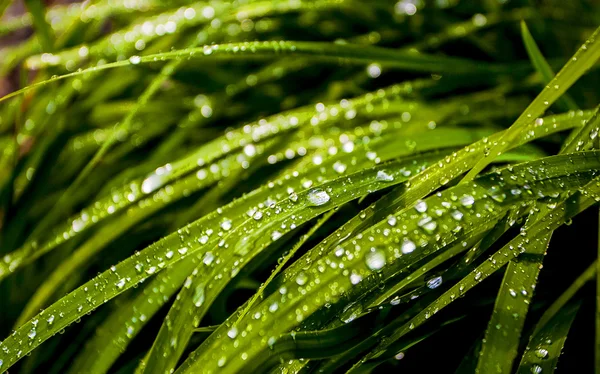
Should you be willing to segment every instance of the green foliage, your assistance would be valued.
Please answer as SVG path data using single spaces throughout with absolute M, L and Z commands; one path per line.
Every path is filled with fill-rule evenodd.
M 0 75 L 8 89 L 0 100 L 0 324 L 0 372 L 96 373 L 337 372 L 365 373 L 398 370 L 409 372 L 547 373 L 557 369 L 600 370 L 600 356 L 588 341 L 600 342 L 599 291 L 586 288 L 597 275 L 598 225 L 589 208 L 600 201 L 599 99 L 600 12 L 586 1 L 548 1 L 536 7 L 525 1 L 254 0 L 193 2 L 144 0 L 45 6 L 40 2 L 26 1 L 28 13 L 19 15 L 9 6 L 0 25 L 0 38 L 20 40 L 0 50 Z

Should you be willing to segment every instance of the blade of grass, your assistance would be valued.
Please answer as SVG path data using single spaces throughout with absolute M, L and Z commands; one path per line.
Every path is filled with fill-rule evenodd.
M 410 71 L 464 74 L 484 73 L 491 74 L 506 74 L 510 72 L 514 72 L 517 67 L 513 66 L 507 67 L 457 58 L 412 53 L 374 46 L 365 46 L 319 42 L 285 41 L 267 41 L 263 42 L 253 42 L 233 43 L 218 45 L 208 45 L 201 47 L 184 49 L 143 56 L 133 56 L 127 60 L 109 63 L 54 77 L 48 80 L 34 84 L 1 97 L 0 102 L 28 91 L 55 81 L 90 73 L 94 73 L 109 69 L 158 61 L 185 59 L 213 59 L 232 60 L 243 59 L 250 60 L 292 55 L 304 57 L 316 61 L 355 64 L 361 65 L 377 62 L 382 65 Z M 31 62 L 29 68 L 36 68 L 35 62 Z M 594 52 L 593 45 L 590 45 L 590 52 Z
M 407 323 L 394 329 L 391 334 L 385 334 L 386 338 L 377 348 L 355 365 L 354 370 L 359 370 L 360 364 L 387 354 L 392 354 L 386 351 L 391 344 L 415 328 L 426 322 L 428 318 L 453 302 L 457 296 L 462 295 L 509 262 L 512 259 L 523 253 L 531 242 L 531 238 L 539 239 L 548 230 L 554 230 L 574 215 L 588 208 L 596 203 L 594 197 L 589 197 L 584 194 L 576 194 L 557 206 L 554 210 L 535 221 L 534 225 L 524 228 L 525 236 L 520 235 L 513 239 L 493 256 L 491 261 L 486 261 L 471 272 L 472 276 L 463 279 L 447 291 L 440 297 Z M 593 196 L 599 196 L 600 188 L 596 180 L 589 183 L 581 190 Z M 546 323 L 537 325 L 542 327 Z M 554 315 L 553 312 L 547 315 Z
M 478 157 L 478 160 L 474 167 L 468 172 L 464 179 L 465 182 L 471 180 L 487 166 L 496 157 L 508 149 L 528 125 L 545 112 L 547 108 L 566 92 L 567 89 L 572 85 L 595 64 L 600 57 L 600 28 L 598 28 L 577 51 L 574 55 L 531 103 L 507 131 L 500 140 L 491 147 L 489 152 L 483 157 Z
M 529 57 L 535 69 L 541 76 L 545 84 L 551 82 L 555 75 L 555 74 L 551 67 L 548 63 L 539 49 L 524 20 L 521 20 L 521 35 Z M 565 111 L 572 110 L 578 110 L 579 108 L 573 99 L 566 93 L 556 101 L 558 107 Z
M 49 23 L 46 20 L 46 9 L 44 3 L 39 0 L 24 0 L 25 4 L 32 18 L 32 22 L 36 33 L 37 38 L 42 47 L 43 51 L 48 52 L 54 51 L 54 45 L 55 39 L 53 30 Z
M 570 328 L 579 310 L 580 302 L 562 307 L 558 312 L 546 325 L 533 336 L 524 354 L 521 362 L 517 371 L 518 374 L 539 373 L 553 373 L 557 366 L 558 360 L 564 345 Z
M 504 214 L 506 206 L 511 206 L 517 200 L 532 198 L 536 193 L 513 195 L 500 203 L 485 195 L 489 184 L 482 179 L 462 190 L 451 189 L 424 200 L 430 212 L 443 208 L 441 203 L 455 196 L 454 201 L 467 201 L 464 213 L 470 220 L 458 221 L 446 213 L 436 219 L 435 238 L 423 228 L 423 213 L 410 209 L 403 210 L 396 218 L 396 222 L 402 222 L 403 230 L 396 229 L 385 220 L 370 228 L 356 239 L 341 244 L 342 251 L 336 246 L 330 247 L 319 261 L 305 263 L 298 274 L 287 272 L 283 286 L 286 291 L 272 294 L 256 307 L 239 324 L 226 323 L 185 361 L 179 372 L 192 372 L 198 369 L 213 370 L 226 364 L 228 370 L 237 371 L 242 365 L 248 370 L 261 363 L 264 352 L 268 350 L 270 337 L 278 337 L 277 331 L 289 331 L 326 303 L 331 304 L 328 313 L 341 307 L 336 302 L 342 294 L 349 291 L 362 293 L 370 287 L 375 287 L 394 268 L 405 266 L 406 262 L 431 254 L 437 249 L 467 236 L 474 230 L 484 230 L 483 222 L 492 222 L 495 215 Z M 243 337 L 244 344 L 239 338 L 230 339 L 224 331 L 235 327 L 239 331 L 245 331 L 249 334 Z M 319 271 L 320 267 L 330 263 L 343 263 L 343 271 Z M 316 294 L 327 290 L 327 296 L 319 300 L 306 297 L 307 293 L 301 290 Z M 370 232 L 378 232 L 392 226 L 388 237 L 371 235 Z M 239 350 L 248 354 L 248 360 L 240 359 Z M 279 313 L 292 316 L 285 319 L 275 318 Z M 497 176 L 507 182 L 513 178 Z M 252 332 L 246 329 L 247 324 L 252 324 Z M 229 322 L 238 320 L 235 314 Z M 261 337 L 253 336 L 261 330 Z M 544 188 L 550 187 L 548 183 L 543 183 Z M 393 268 L 384 267 L 388 262 Z M 301 303 L 302 308 L 294 313 Z M 459 196 L 469 196 L 466 200 Z M 457 224 L 461 229 L 455 231 Z M 404 241 L 396 235 L 405 237 Z M 234 351 L 232 344 L 238 346 Z M 220 357 L 215 363 L 214 357 Z M 370 260 L 372 255 L 376 262 Z M 294 319 L 294 314 L 300 317 Z

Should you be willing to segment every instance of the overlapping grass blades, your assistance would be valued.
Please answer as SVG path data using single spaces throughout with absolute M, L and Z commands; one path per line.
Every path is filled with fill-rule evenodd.
M 0 313 L 4 341 L 0 342 L 0 372 L 192 372 L 380 372 L 401 364 L 407 372 L 438 368 L 435 361 L 455 363 L 420 352 L 424 346 L 434 351 L 442 338 L 455 357 L 470 352 L 460 366 L 481 372 L 553 372 L 565 344 L 580 346 L 581 315 L 591 309 L 584 286 L 597 275 L 595 262 L 559 295 L 544 278 L 546 250 L 566 263 L 546 262 L 551 271 L 569 274 L 571 264 L 589 266 L 587 247 L 576 254 L 561 253 L 559 228 L 600 200 L 599 180 L 597 63 L 599 56 L 597 13 L 580 2 L 540 5 L 380 0 L 117 1 L 46 7 L 27 0 L 28 13 L 15 17 L 11 8 L 0 26 L 0 36 L 31 38 L 1 50 L 0 74 L 8 89 L 0 101 Z M 598 233 L 585 219 L 577 218 L 570 229 Z M 415 355 L 405 364 L 404 354 Z

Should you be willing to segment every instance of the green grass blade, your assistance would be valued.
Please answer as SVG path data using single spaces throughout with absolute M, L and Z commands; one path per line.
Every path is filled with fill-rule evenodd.
M 564 345 L 570 328 L 576 316 L 581 303 L 573 303 L 562 308 L 548 323 L 545 327 L 538 331 L 532 339 L 527 347 L 517 371 L 518 374 L 535 373 L 553 373 L 557 366 L 558 360 Z
M 471 272 L 471 275 L 465 278 L 452 287 L 440 297 L 407 323 L 398 328 L 392 333 L 388 335 L 386 340 L 370 354 L 365 357 L 359 364 L 355 365 L 357 369 L 361 363 L 386 354 L 386 350 L 393 342 L 427 321 L 428 317 L 447 306 L 458 297 L 477 285 L 484 279 L 505 265 L 512 259 L 524 252 L 529 244 L 524 236 L 519 235 L 492 256 L 493 261 L 486 261 Z M 556 207 L 551 213 L 539 218 L 532 226 L 525 228 L 526 233 L 537 240 L 544 237 L 544 232 L 549 229 L 553 230 L 557 228 L 572 216 L 595 204 L 594 198 L 583 195 L 577 195 Z M 595 180 L 582 189 L 587 193 L 596 197 L 600 190 Z
M 337 62 L 356 64 L 365 64 L 377 62 L 384 66 L 411 71 L 464 74 L 482 73 L 495 74 L 509 73 L 510 69 L 505 68 L 491 64 L 455 58 L 412 53 L 373 46 L 363 46 L 348 44 L 339 44 L 319 42 L 285 41 L 271 41 L 267 42 L 254 42 L 232 43 L 220 45 L 207 45 L 202 47 L 185 49 L 143 56 L 133 56 L 128 60 L 109 63 L 54 77 L 48 80 L 34 84 L 4 96 L 0 102 L 33 89 L 59 80 L 121 67 L 163 61 L 185 59 L 252 60 L 292 55 L 308 58 L 314 61 Z M 36 68 L 36 63 L 32 61 L 29 67 Z
M 467 201 L 463 205 L 467 217 L 464 222 L 448 217 L 449 212 L 436 219 L 436 240 L 431 242 L 431 233 L 417 228 L 423 225 L 423 217 L 419 210 L 407 209 L 395 217 L 397 222 L 402 222 L 406 231 L 397 230 L 387 219 L 372 227 L 350 246 L 349 240 L 341 244 L 347 255 L 340 251 L 341 257 L 337 255 L 339 247 L 331 247 L 320 261 L 311 262 L 296 274 L 290 273 L 285 276 L 285 283 L 279 287 L 285 288 L 285 292 L 275 292 L 254 308 L 242 322 L 232 325 L 227 323 L 223 326 L 189 358 L 179 370 L 183 372 L 191 372 L 199 368 L 215 369 L 226 362 L 228 370 L 236 370 L 243 365 L 247 368 L 253 360 L 258 360 L 254 364 L 260 364 L 263 350 L 267 350 L 270 337 L 279 335 L 275 332 L 292 329 L 309 315 L 327 303 L 332 303 L 347 291 L 362 292 L 379 283 L 379 271 L 387 262 L 395 268 L 408 261 L 414 261 L 421 256 L 430 255 L 446 243 L 450 243 L 468 235 L 474 230 L 485 230 L 484 222 L 494 222 L 492 217 L 505 213 L 505 207 L 510 206 L 512 199 L 528 198 L 529 194 L 509 195 L 501 204 L 484 193 L 489 183 L 479 179 L 477 184 L 470 185 L 464 190 L 449 189 L 438 196 L 432 196 L 425 200 L 426 206 L 432 212 L 442 208 L 442 202 L 454 195 L 454 201 L 458 200 L 454 209 L 459 209 L 460 201 Z M 300 302 L 305 299 L 302 290 L 313 292 L 321 292 L 325 289 L 331 290 L 327 297 L 319 302 L 303 303 L 302 312 L 294 312 Z M 229 347 L 233 344 L 240 344 L 239 348 L 248 354 L 248 361 L 240 360 L 239 351 L 231 349 L 218 350 L 222 356 L 217 362 L 209 358 L 214 354 L 212 348 L 224 346 Z M 319 264 L 326 264 L 330 261 L 343 262 L 343 272 L 331 271 L 319 271 Z M 238 331 L 247 331 L 248 335 L 242 340 L 246 343 L 228 337 L 224 330 L 234 328 Z M 388 237 L 374 237 L 369 235 L 369 231 L 383 230 L 391 225 L 392 229 Z M 366 261 L 364 256 L 370 253 L 377 253 L 377 262 L 372 269 L 367 268 L 371 260 Z M 278 319 L 275 326 L 273 316 L 280 313 L 293 316 L 300 314 L 297 319 Z M 410 239 L 399 240 L 396 235 L 404 236 L 402 232 L 410 233 Z M 264 331 L 262 337 L 253 337 L 254 331 Z M 246 329 L 246 324 L 252 324 L 252 332 Z M 416 255 L 402 256 L 414 251 Z M 328 288 L 334 282 L 338 287 Z M 462 230 L 455 231 L 457 224 Z M 383 273 L 384 278 L 391 268 Z M 234 314 L 232 322 L 238 319 Z M 499 177 L 507 181 L 513 179 Z M 424 248 L 416 250 L 420 244 Z M 544 183 L 544 189 L 550 184 Z M 386 242 L 380 243 L 383 238 Z M 371 247 L 374 251 L 368 252 Z
M 548 107 L 560 97 L 584 74 L 593 66 L 600 57 L 600 28 L 598 28 L 579 49 L 574 55 L 531 103 L 507 131 L 503 137 L 496 143 L 491 148 L 487 155 L 479 158 L 476 164 L 463 180 L 467 181 L 471 180 L 487 166 L 496 157 L 508 149 L 529 124 L 544 113 Z
M 521 35 L 530 59 L 537 72 L 541 75 L 545 84 L 551 82 L 555 75 L 555 74 L 551 67 L 548 63 L 539 49 L 525 22 L 526 21 L 521 21 Z M 557 100 L 557 104 L 563 111 L 574 110 L 578 110 L 579 108 L 573 99 L 566 93 L 562 97 Z
M 18 351 L 13 348 L 2 352 L 0 358 L 8 368 L 25 354 L 60 330 L 87 313 L 142 281 L 179 261 L 199 255 L 203 248 L 212 248 L 220 239 L 215 236 L 209 238 L 204 232 L 215 232 L 226 233 L 230 228 L 231 221 L 219 219 L 221 213 L 217 211 L 181 229 L 149 247 L 135 256 L 129 258 L 81 286 L 20 327 L 17 332 L 1 344 L 6 347 L 20 347 Z M 321 206 L 312 206 L 307 196 L 316 193 L 311 189 L 297 194 L 300 204 L 296 204 L 295 199 L 283 199 L 276 207 L 287 213 L 288 217 L 295 216 L 292 211 L 299 213 L 302 208 L 307 214 L 298 215 L 303 220 L 296 220 L 294 227 L 322 213 L 374 190 L 388 187 L 406 179 L 402 171 L 413 169 L 413 173 L 422 168 L 422 164 L 408 164 L 403 168 L 399 168 L 391 175 L 393 180 L 378 178 L 377 171 L 387 168 L 384 166 L 356 173 L 353 191 L 349 190 L 350 185 L 343 186 L 335 181 L 320 187 L 330 195 L 332 203 Z M 279 238 L 285 231 L 272 230 L 266 218 L 263 222 L 257 222 L 251 218 L 247 218 L 241 227 L 248 225 L 264 225 L 261 230 L 255 230 L 253 235 L 269 244 Z M 231 240 L 244 238 L 243 230 L 239 228 L 229 234 Z M 228 277 L 233 277 L 237 274 L 227 271 Z M 278 219 L 283 219 L 287 215 L 280 215 Z M 290 224 L 285 227 L 290 230 Z M 238 201 L 243 203 L 244 199 Z
M 517 355 L 521 334 L 525 321 L 540 269 L 541 261 L 549 244 L 551 233 L 538 239 L 531 240 L 531 244 L 518 260 L 509 262 L 497 297 L 492 316 L 489 322 L 477 367 L 478 372 L 508 372 L 512 370 L 513 362 Z
M 49 23 L 46 20 L 46 9 L 42 1 L 32 0 L 26 0 L 25 4 L 32 18 L 32 22 L 35 30 L 37 38 L 42 47 L 45 52 L 50 52 L 54 51 L 54 47 L 55 39 L 53 30 Z

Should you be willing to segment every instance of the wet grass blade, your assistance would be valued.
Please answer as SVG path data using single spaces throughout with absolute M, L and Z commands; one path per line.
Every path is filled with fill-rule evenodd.
M 524 355 L 517 371 L 518 374 L 535 373 L 553 373 L 557 366 L 558 360 L 566 340 L 570 328 L 579 310 L 580 303 L 576 302 L 564 307 L 542 328 L 535 334 L 527 347 Z
M 413 53 L 372 46 L 361 46 L 349 44 L 340 44 L 317 42 L 287 41 L 277 42 L 254 42 L 232 43 L 221 45 L 209 45 L 197 48 L 191 48 L 143 56 L 133 56 L 128 60 L 109 63 L 54 77 L 48 80 L 34 84 L 6 95 L 0 99 L 2 101 L 36 88 L 59 80 L 121 67 L 161 61 L 185 59 L 209 59 L 232 60 L 244 59 L 251 60 L 294 55 L 317 61 L 332 62 L 336 63 L 341 62 L 355 64 L 365 64 L 377 62 L 384 66 L 411 71 L 422 72 L 440 72 L 460 74 L 486 73 L 493 74 L 505 74 L 515 69 L 456 58 Z M 32 61 L 29 67 L 34 68 L 38 66 Z
M 543 80 L 544 84 L 551 82 L 555 75 L 555 74 L 551 67 L 548 63 L 539 49 L 525 22 L 526 21 L 521 21 L 521 35 L 530 59 L 537 72 L 540 74 Z M 562 97 L 557 100 L 557 106 L 565 111 L 574 110 L 578 110 L 579 108 L 573 99 L 566 93 Z
M 340 246 L 330 246 L 321 259 L 305 263 L 303 268 L 288 272 L 280 286 L 285 292 L 274 292 L 238 323 L 236 314 L 204 343 L 179 369 L 182 373 L 192 371 L 199 367 L 210 369 L 225 366 L 231 370 L 236 370 L 242 365 L 247 368 L 250 363 L 257 365 L 261 362 L 262 352 L 276 342 L 277 331 L 292 329 L 310 315 L 318 310 L 327 302 L 332 302 L 347 292 L 363 292 L 377 285 L 372 282 L 380 277 L 373 278 L 388 264 L 394 267 L 403 266 L 407 260 L 414 261 L 423 256 L 432 254 L 442 246 L 469 235 L 474 230 L 484 230 L 483 222 L 493 222 L 493 217 L 503 213 L 517 195 L 504 195 L 507 200 L 499 199 L 501 203 L 482 193 L 490 186 L 481 179 L 477 184 L 466 187 L 464 191 L 451 189 L 437 196 L 430 197 L 413 209 L 402 210 L 395 220 L 387 219 L 371 227 L 350 245 L 350 241 L 343 242 Z M 306 292 L 320 292 L 325 289 L 330 289 L 328 296 L 319 302 L 304 303 L 301 311 L 294 312 Z M 214 347 L 238 345 L 248 356 L 248 360 L 240 359 L 237 350 L 229 349 L 219 350 L 223 356 L 216 361 L 210 359 Z M 331 262 L 343 264 L 343 272 L 333 271 L 319 271 L 320 266 Z M 389 235 L 382 244 L 368 233 L 390 228 Z M 225 333 L 228 328 L 248 332 L 241 343 L 237 334 L 232 338 Z M 428 213 L 439 210 L 446 212 L 434 220 L 422 218 Z M 245 329 L 249 323 L 253 326 L 252 331 L 263 331 L 262 338 L 253 338 L 254 333 Z M 458 209 L 462 212 L 466 218 L 457 220 L 458 214 L 450 215 L 447 209 Z M 457 203 L 445 208 L 441 203 L 452 195 Z M 274 318 L 280 313 L 297 317 L 282 320 Z M 395 222 L 402 222 L 406 231 L 395 231 Z M 411 233 L 409 237 L 397 238 L 402 232 Z M 428 244 L 434 231 L 437 239 Z M 392 268 L 382 273 L 384 278 Z M 338 287 L 328 288 L 334 282 Z M 453 231 L 458 225 L 462 230 Z M 520 194 L 518 200 L 527 196 Z
M 519 235 L 492 256 L 490 261 L 485 262 L 472 271 L 470 275 L 453 286 L 440 297 L 408 322 L 397 328 L 374 350 L 355 366 L 357 371 L 361 363 L 387 355 L 392 355 L 392 352 L 386 352 L 387 348 L 394 342 L 409 332 L 427 321 L 430 316 L 438 312 L 453 302 L 458 296 L 463 294 L 505 265 L 512 259 L 523 253 L 529 244 L 524 236 Z M 537 240 L 544 235 L 544 231 L 556 229 L 572 216 L 595 204 L 594 198 L 585 195 L 597 196 L 600 191 L 596 181 L 592 181 L 584 188 L 585 194 L 577 194 L 555 208 L 552 213 L 539 218 L 532 226 L 524 228 L 526 233 Z M 544 323 L 537 326 L 544 326 Z
M 472 169 L 465 177 L 464 181 L 472 180 L 474 176 L 481 172 L 493 159 L 508 149 L 529 124 L 534 121 L 546 111 L 548 107 L 564 94 L 568 88 L 572 86 L 575 82 L 593 66 L 600 57 L 600 28 L 598 28 L 578 50 L 575 54 L 532 102 L 511 126 L 500 140 L 491 147 L 489 153 L 482 157 L 480 156 L 476 164 Z

